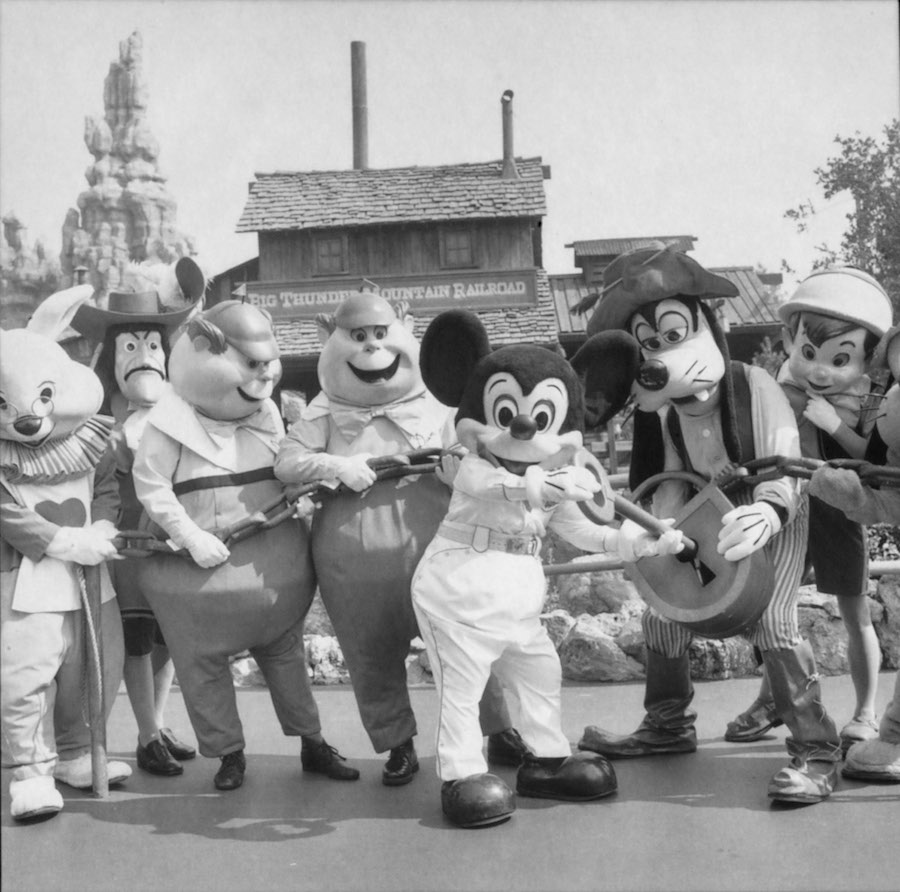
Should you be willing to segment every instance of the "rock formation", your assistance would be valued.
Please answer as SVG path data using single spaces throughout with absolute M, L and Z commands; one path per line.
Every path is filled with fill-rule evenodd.
M 181 257 L 196 253 L 191 239 L 176 228 L 176 202 L 166 189 L 166 179 L 159 166 L 159 145 L 147 122 L 148 93 L 142 68 L 143 40 L 137 31 L 119 44 L 119 60 L 112 62 L 104 84 L 104 118 L 88 117 L 85 122 L 84 143 L 94 159 L 84 174 L 90 187 L 79 195 L 76 209 L 69 209 L 62 228 L 61 275 L 63 288 L 83 280 L 93 284 L 101 305 L 109 291 L 123 287 L 129 263 L 169 264 Z

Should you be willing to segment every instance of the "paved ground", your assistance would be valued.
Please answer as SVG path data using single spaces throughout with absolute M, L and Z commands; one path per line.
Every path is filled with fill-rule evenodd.
M 248 740 L 248 775 L 243 789 L 219 794 L 211 784 L 217 762 L 198 757 L 177 779 L 163 779 L 137 772 L 105 801 L 65 788 L 66 808 L 54 819 L 25 827 L 9 819 L 8 771 L 2 772 L 2 890 L 10 892 L 131 892 L 361 890 L 428 892 L 435 890 L 642 890 L 897 890 L 900 886 L 900 785 L 866 785 L 846 780 L 825 804 L 796 808 L 772 806 L 766 796 L 766 780 L 784 763 L 783 727 L 768 740 L 748 745 L 726 744 L 721 737 L 726 721 L 753 699 L 755 680 L 699 683 L 696 700 L 701 747 L 696 754 L 616 763 L 620 792 L 607 800 L 579 805 L 522 799 L 513 820 L 494 828 L 464 831 L 448 826 L 441 817 L 431 738 L 435 720 L 435 691 L 417 688 L 412 694 L 422 733 L 417 741 L 423 769 L 409 787 L 387 788 L 380 783 L 381 758 L 373 755 L 358 719 L 350 689 L 316 688 L 326 734 L 364 773 L 359 782 L 339 783 L 300 772 L 297 742 L 280 736 L 265 690 L 243 690 L 238 695 Z M 623 733 L 641 718 L 642 685 L 567 686 L 564 691 L 565 730 L 574 742 L 585 724 L 598 723 Z M 133 762 L 136 731 L 125 696 L 118 695 L 108 732 L 110 754 Z M 846 721 L 853 706 L 849 677 L 824 680 L 826 703 L 838 722 Z M 181 698 L 174 692 L 169 712 L 172 726 L 190 736 Z M 878 703 L 885 704 L 893 688 L 893 676 L 883 675 Z M 513 785 L 513 770 L 498 771 Z

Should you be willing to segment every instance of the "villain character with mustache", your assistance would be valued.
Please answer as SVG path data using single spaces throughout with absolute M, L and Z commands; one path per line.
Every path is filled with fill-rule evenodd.
M 102 412 L 116 419 L 115 442 L 117 477 L 122 508 L 118 522 L 121 529 L 136 529 L 141 513 L 131 473 L 134 456 L 149 412 L 169 389 L 167 369 L 171 338 L 199 306 L 205 287 L 205 276 L 191 258 L 183 258 L 174 265 L 180 295 L 166 295 L 166 299 L 183 296 L 184 306 L 170 307 L 157 290 L 145 289 L 110 293 L 106 309 L 89 302 L 78 308 L 71 325 L 87 338 L 101 344 L 94 370 L 104 387 Z M 141 769 L 163 777 L 183 774 L 181 762 L 196 756 L 194 748 L 180 741 L 165 724 L 165 708 L 174 676 L 174 667 L 158 624 L 134 574 L 134 559 L 118 563 L 113 571 L 123 624 L 125 643 L 124 682 L 138 727 L 137 764 Z

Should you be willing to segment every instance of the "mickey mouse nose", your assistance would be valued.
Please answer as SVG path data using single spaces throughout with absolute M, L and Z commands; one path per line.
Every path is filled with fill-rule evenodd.
M 642 363 L 639 369 L 637 377 L 637 383 L 646 390 L 655 391 L 663 389 L 666 385 L 668 381 L 668 370 L 665 364 L 661 360 L 651 359 Z
M 525 440 L 532 440 L 537 431 L 537 424 L 530 416 L 520 414 L 513 419 L 510 425 L 510 434 L 514 439 Z
M 24 436 L 32 436 L 39 431 L 43 420 L 33 415 L 19 417 L 14 423 L 13 426 L 16 432 Z

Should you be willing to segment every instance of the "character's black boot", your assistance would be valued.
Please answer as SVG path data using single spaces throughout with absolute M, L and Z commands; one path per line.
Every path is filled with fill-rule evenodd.
M 694 752 L 697 747 L 695 726 L 696 712 L 689 708 L 694 692 L 690 674 L 690 661 L 687 653 L 675 658 L 669 658 L 647 649 L 645 698 L 644 703 L 646 714 L 639 727 L 630 735 L 614 735 L 595 726 L 587 726 L 578 745 L 578 749 L 594 751 L 612 759 Z
M 791 734 L 786 740 L 790 763 L 773 776 L 768 787 L 768 797 L 780 801 L 803 803 L 816 803 L 828 797 L 836 784 L 841 753 L 840 739 L 835 726 L 822 704 L 820 687 L 813 653 L 809 644 L 804 641 L 792 648 L 763 651 L 763 657 L 778 712 Z

